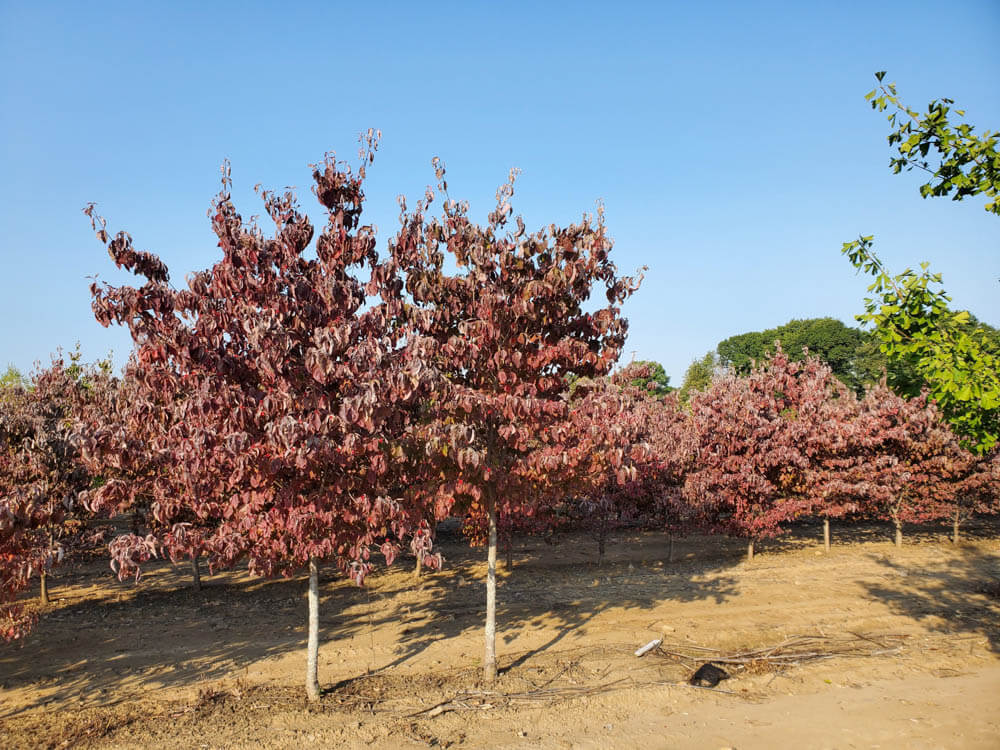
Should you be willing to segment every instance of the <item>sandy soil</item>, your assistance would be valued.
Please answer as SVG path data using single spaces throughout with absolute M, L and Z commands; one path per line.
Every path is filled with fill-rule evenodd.
M 117 582 L 102 560 L 65 568 L 54 582 L 55 603 L 42 612 L 36 632 L 22 645 L 0 646 L 0 746 L 19 747 L 270 748 L 294 747 L 399 748 L 450 747 L 491 748 L 1000 748 L 1000 526 L 980 523 L 959 547 L 947 542 L 944 529 L 919 529 L 896 553 L 883 526 L 835 528 L 835 549 L 823 555 L 817 526 L 804 526 L 746 564 L 739 541 L 695 537 L 678 541 L 671 563 L 663 534 L 620 534 L 599 568 L 591 539 L 565 536 L 557 546 L 527 539 L 516 545 L 513 570 L 501 570 L 498 647 L 503 675 L 493 687 L 480 683 L 485 554 L 443 534 L 446 570 L 415 580 L 405 561 L 370 578 L 365 590 L 329 575 L 322 582 L 320 676 L 326 690 L 320 705 L 308 706 L 304 699 L 305 582 L 255 580 L 240 570 L 205 578 L 203 591 L 193 591 L 187 566 L 155 565 L 139 585 Z M 799 635 L 812 635 L 815 658 L 781 666 L 765 661 L 728 669 L 732 677 L 710 690 L 685 683 L 697 663 L 667 653 L 734 652 L 773 646 Z M 656 637 L 663 647 L 637 659 L 633 650 Z

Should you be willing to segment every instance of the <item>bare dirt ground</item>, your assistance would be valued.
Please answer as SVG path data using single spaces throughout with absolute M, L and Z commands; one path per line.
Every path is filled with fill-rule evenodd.
M 364 590 L 331 576 L 322 582 L 320 677 L 326 690 L 320 705 L 308 706 L 304 699 L 305 582 L 255 580 L 240 570 L 205 578 L 202 592 L 192 590 L 188 566 L 154 565 L 139 585 L 117 582 L 101 559 L 65 568 L 54 582 L 55 602 L 42 612 L 38 627 L 23 645 L 0 646 L 0 747 L 278 748 L 303 746 L 361 748 L 469 747 L 474 748 L 999 748 L 1000 738 L 1000 525 L 979 522 L 960 546 L 948 543 L 943 527 L 910 532 L 900 553 L 892 549 L 885 526 L 834 527 L 834 551 L 823 555 L 815 524 L 769 545 L 748 565 L 739 541 L 697 537 L 679 540 L 671 563 L 663 534 L 619 534 L 601 568 L 596 565 L 596 545 L 585 536 L 565 537 L 554 547 L 533 539 L 516 543 L 513 569 L 500 571 L 498 638 L 502 675 L 494 687 L 480 683 L 485 554 L 444 533 L 445 570 L 415 580 L 406 560 L 370 578 Z M 812 636 L 813 657 L 780 664 L 765 660 L 727 667 L 732 677 L 710 690 L 685 683 L 698 661 L 668 654 L 741 652 L 784 644 L 796 636 Z M 663 647 L 637 659 L 635 648 L 662 637 Z

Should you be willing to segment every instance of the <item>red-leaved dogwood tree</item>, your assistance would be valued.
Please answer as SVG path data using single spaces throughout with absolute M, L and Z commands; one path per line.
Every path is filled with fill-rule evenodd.
M 679 493 L 693 453 L 687 416 L 679 407 L 676 396 L 669 394 L 663 397 L 632 384 L 649 376 L 649 365 L 633 363 L 607 378 L 576 380 L 572 393 L 568 436 L 558 449 L 565 453 L 563 490 L 576 498 L 570 509 L 577 523 L 587 528 L 598 543 L 599 563 L 603 560 L 608 534 L 623 524 L 668 530 L 672 533 L 680 530 L 682 514 Z
M 30 630 L 34 618 L 13 601 L 36 574 L 41 580 L 41 604 L 49 603 L 48 573 L 55 563 L 62 561 L 68 549 L 83 541 L 88 531 L 83 521 L 86 514 L 77 499 L 92 484 L 93 476 L 81 462 L 75 435 L 76 420 L 91 417 L 116 384 L 107 367 L 83 367 L 74 360 L 68 367 L 61 358 L 56 358 L 51 366 L 35 374 L 26 388 L 19 385 L 0 386 L 0 637 L 6 640 L 22 637 Z
M 684 494 L 702 528 L 748 539 L 748 558 L 753 558 L 754 541 L 780 534 L 783 524 L 812 510 L 813 495 L 807 481 L 811 464 L 808 438 L 821 426 L 818 420 L 822 405 L 827 401 L 834 380 L 829 366 L 809 356 L 803 362 L 792 362 L 776 342 L 776 351 L 744 377 L 729 374 L 716 379 L 710 388 L 691 397 L 691 415 L 697 450 L 695 466 L 685 481 Z
M 412 212 L 402 202 L 401 229 L 390 247 L 414 303 L 409 318 L 416 329 L 434 340 L 433 366 L 443 374 L 423 425 L 428 463 L 445 476 L 438 496 L 460 499 L 462 509 L 484 523 L 488 547 L 484 677 L 490 683 L 496 676 L 495 634 L 497 515 L 532 518 L 563 468 L 559 454 L 544 449 L 560 443 L 566 433 L 567 404 L 564 393 L 567 374 L 593 377 L 605 374 L 618 358 L 627 329 L 619 307 L 637 287 L 637 279 L 619 276 L 610 256 L 611 246 L 601 213 L 564 228 L 551 227 L 529 234 L 519 216 L 509 230 L 515 173 L 498 191 L 496 208 L 482 227 L 468 217 L 468 205 L 446 198 L 440 218 L 426 217 L 435 194 L 430 188 Z M 448 196 L 443 167 L 435 160 L 440 193 Z M 588 301 L 597 289 L 606 297 L 588 310 Z
M 848 448 L 849 463 L 841 467 L 833 479 L 837 494 L 842 497 L 852 497 L 862 515 L 893 521 L 896 545 L 901 545 L 903 524 L 951 517 L 955 509 L 955 499 L 976 469 L 976 457 L 960 446 L 959 440 L 926 393 L 910 399 L 898 396 L 883 383 L 870 388 L 860 402 L 859 429 L 851 438 Z
M 306 686 L 309 699 L 318 699 L 318 564 L 330 560 L 360 584 L 370 570 L 372 553 L 380 550 L 390 564 L 422 512 L 404 506 L 415 497 L 399 490 L 408 483 L 397 471 L 412 465 L 404 453 L 413 448 L 406 435 L 431 377 L 419 335 L 404 324 L 402 285 L 392 264 L 380 262 L 373 228 L 362 223 L 364 167 L 373 159 L 377 136 L 370 131 L 362 151 L 363 166 L 356 172 L 329 157 L 314 169 L 314 193 L 329 215 L 313 246 L 314 227 L 298 208 L 293 195 L 262 192 L 264 206 L 276 229 L 271 237 L 240 215 L 231 200 L 228 166 L 224 168 L 223 189 L 212 205 L 212 223 L 223 257 L 209 269 L 189 275 L 185 288 L 171 287 L 166 266 L 155 255 L 136 251 L 127 233 L 111 237 L 90 208 L 97 232 L 116 264 L 146 278 L 141 287 L 93 286 L 95 316 L 102 323 L 128 325 L 135 343 L 137 409 L 163 415 L 159 448 L 166 453 L 175 478 L 153 487 L 155 511 L 165 524 L 191 513 L 197 520 L 198 544 L 213 569 L 247 558 L 252 573 L 269 576 L 309 570 L 309 626 Z M 124 500 L 129 490 L 113 480 L 95 492 L 94 502 L 112 504 Z M 167 498 L 179 484 L 187 492 Z M 122 549 L 122 572 L 131 551 Z

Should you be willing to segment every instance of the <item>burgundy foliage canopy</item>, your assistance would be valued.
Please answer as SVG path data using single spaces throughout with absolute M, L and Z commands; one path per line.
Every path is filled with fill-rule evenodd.
M 166 266 L 153 254 L 136 251 L 125 232 L 110 239 L 102 219 L 94 218 L 97 233 L 117 265 L 146 278 L 141 287 L 93 286 L 95 316 L 103 325 L 117 323 L 129 326 L 136 348 L 130 371 L 130 401 L 121 405 L 122 434 L 91 436 L 94 453 L 119 452 L 116 475 L 92 495 L 94 506 L 109 509 L 144 503 L 164 533 L 160 539 L 125 539 L 118 550 L 121 575 L 160 541 L 184 555 L 194 543 L 215 569 L 247 557 L 252 571 L 262 575 L 291 574 L 313 559 L 334 561 L 360 583 L 370 568 L 373 549 L 380 548 L 390 563 L 421 512 L 406 507 L 408 430 L 430 378 L 422 357 L 420 336 L 403 324 L 402 283 L 391 264 L 379 262 L 373 229 L 361 223 L 365 166 L 355 174 L 329 157 L 314 170 L 315 194 L 329 216 L 315 243 L 315 258 L 307 253 L 315 231 L 290 194 L 261 193 L 275 229 L 272 237 L 242 218 L 231 201 L 228 166 L 211 216 L 223 257 L 209 269 L 190 275 L 184 288 L 171 287 Z M 148 447 L 134 456 L 125 432 L 138 424 L 146 424 L 137 435 Z M 376 141 L 370 132 L 363 164 L 372 161 Z
M 90 487 L 93 477 L 82 464 L 75 435 L 78 420 L 99 418 L 101 405 L 116 384 L 105 369 L 85 368 L 56 359 L 51 366 L 34 375 L 28 389 L 18 386 L 0 387 L 0 637 L 7 640 L 23 636 L 31 627 L 33 619 L 14 600 L 29 584 L 32 577 L 50 569 L 75 545 L 87 542 L 87 527 L 82 523 L 79 496 Z
M 564 394 L 567 375 L 600 376 L 611 368 L 623 345 L 627 324 L 620 314 L 620 304 L 637 288 L 638 280 L 617 275 L 601 213 L 565 228 L 552 227 L 529 234 L 519 216 L 509 230 L 515 171 L 508 182 L 497 191 L 497 204 L 485 227 L 474 224 L 468 217 L 468 205 L 445 198 L 440 218 L 426 218 L 435 195 L 430 189 L 411 213 L 402 201 L 401 230 L 390 248 L 414 303 L 409 315 L 412 326 L 435 343 L 431 360 L 441 377 L 436 394 L 427 404 L 422 429 L 429 467 L 426 491 L 445 507 L 456 500 L 480 528 L 479 540 L 485 537 L 489 513 L 520 520 L 535 518 L 567 459 L 558 449 L 566 440 L 568 405 Z M 597 287 L 607 303 L 591 313 L 583 307 Z M 435 160 L 440 191 L 447 196 L 443 167 Z M 450 271 L 445 258 L 450 258 L 457 270 Z
M 731 374 L 716 379 L 710 388 L 691 397 L 692 426 L 697 446 L 694 466 L 685 483 L 684 495 L 701 527 L 751 540 L 773 536 L 781 531 L 781 524 L 810 512 L 814 506 L 814 494 L 808 481 L 818 447 L 813 443 L 823 427 L 824 406 L 841 393 L 829 367 L 811 356 L 800 362 L 792 362 L 776 342 L 776 352 L 744 377 Z

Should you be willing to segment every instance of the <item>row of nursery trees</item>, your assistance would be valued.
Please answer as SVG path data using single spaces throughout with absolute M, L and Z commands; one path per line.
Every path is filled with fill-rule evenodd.
M 694 531 L 732 534 L 753 542 L 781 533 L 786 523 L 806 516 L 891 518 L 899 531 L 905 522 L 947 517 L 957 524 L 971 513 L 996 510 L 1000 468 L 996 454 L 966 451 L 926 395 L 906 400 L 880 384 L 858 397 L 814 357 L 792 362 L 780 348 L 746 375 L 722 374 L 686 404 L 637 385 L 650 375 L 639 365 L 612 372 L 628 332 L 620 310 L 641 279 L 618 275 L 601 212 L 574 225 L 529 233 L 511 208 L 515 174 L 501 187 L 485 227 L 470 221 L 467 204 L 448 198 L 444 167 L 435 160 L 437 184 L 412 209 L 401 199 L 400 228 L 380 255 L 373 228 L 362 222 L 363 181 L 378 141 L 368 133 L 357 172 L 329 157 L 314 169 L 314 193 L 328 216 L 318 234 L 290 193 L 261 192 L 274 234 L 241 217 L 231 200 L 228 168 L 210 214 L 223 258 L 176 289 L 159 257 L 136 250 L 128 233 L 111 234 L 91 206 L 86 211 L 115 264 L 142 277 L 140 286 L 92 285 L 96 320 L 128 327 L 136 346 L 122 375 L 57 361 L 27 384 L 7 384 L 0 400 L 0 552 L 4 637 L 23 636 L 33 623 L 16 597 L 75 545 L 87 543 L 85 515 L 132 517 L 134 531 L 110 541 L 111 565 L 123 579 L 155 556 L 205 561 L 212 571 L 247 563 L 252 574 L 276 576 L 308 571 L 309 636 L 306 687 L 310 699 L 318 698 L 318 568 L 327 562 L 361 585 L 378 557 L 389 564 L 407 547 L 426 568 L 441 566 L 432 544 L 437 520 L 463 516 L 470 540 L 488 548 L 484 680 L 495 679 L 496 562 L 499 536 L 572 526 L 592 529 L 602 553 L 609 531 L 624 523 L 682 534 Z

